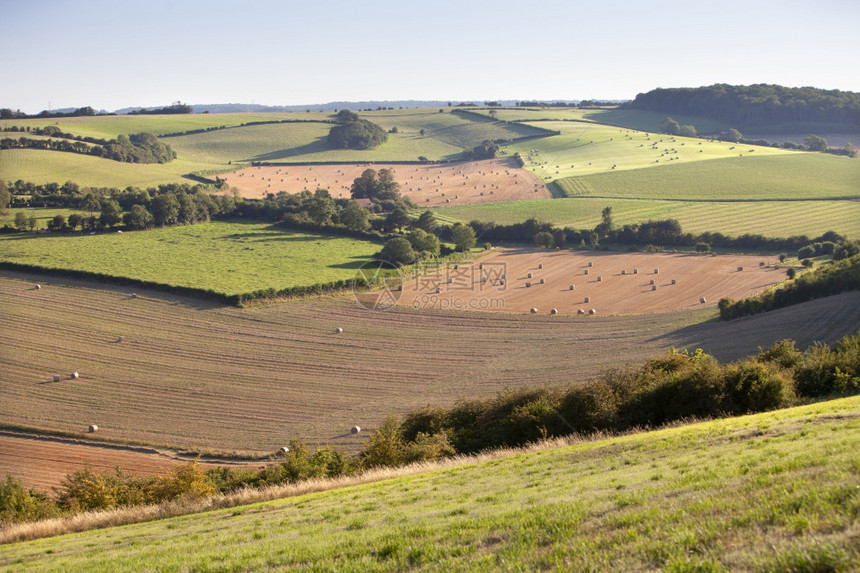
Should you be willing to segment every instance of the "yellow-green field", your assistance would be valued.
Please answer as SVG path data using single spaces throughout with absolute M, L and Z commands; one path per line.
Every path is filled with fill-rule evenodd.
M 227 509 L 8 545 L 0 548 L 0 566 L 17 571 L 220 570 L 416 571 L 431 570 L 722 571 L 853 571 L 860 567 L 856 533 L 860 503 L 860 398 L 855 397 L 764 414 L 715 421 L 540 450 L 504 453 L 380 481 Z

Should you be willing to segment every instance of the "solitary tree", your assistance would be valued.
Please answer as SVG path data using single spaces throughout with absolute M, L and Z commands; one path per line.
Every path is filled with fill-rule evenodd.
M 803 144 L 804 148 L 810 151 L 824 151 L 828 149 L 828 145 L 827 141 L 823 138 L 816 135 L 810 134 L 803 140 Z
M 417 256 L 410 243 L 405 237 L 396 237 L 391 239 L 386 243 L 381 251 L 377 256 L 378 260 L 392 263 L 399 266 L 412 263 L 416 260 Z
M 19 211 L 15 213 L 14 224 L 15 228 L 23 231 L 27 228 L 28 224 L 27 215 L 23 211 Z
M 455 251 L 465 252 L 470 250 L 476 245 L 476 237 L 474 229 L 471 226 L 460 223 L 456 223 L 452 228 L 452 240 L 455 245 Z

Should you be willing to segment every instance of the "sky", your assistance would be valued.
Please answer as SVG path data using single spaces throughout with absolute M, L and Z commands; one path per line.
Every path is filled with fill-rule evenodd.
M 151 0 L 142 3 L 111 0 L 0 0 L 0 106 L 28 112 L 88 106 L 111 111 L 130 106 L 159 107 L 179 101 L 189 104 L 246 103 L 289 105 L 371 100 L 439 100 L 443 101 L 629 99 L 658 87 L 695 87 L 717 83 L 742 84 L 764 83 L 860 91 L 858 52 L 860 4 L 857 0 L 719 0 L 618 0 L 611 2 L 568 0 L 494 0 L 481 2 L 385 0 L 299 2 L 292 0 Z

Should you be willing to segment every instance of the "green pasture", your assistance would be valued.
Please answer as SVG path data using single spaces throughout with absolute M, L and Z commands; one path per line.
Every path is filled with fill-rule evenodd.
M 375 242 L 326 235 L 289 231 L 269 223 L 234 220 L 126 233 L 108 232 L 94 235 L 64 234 L 35 235 L 31 233 L 0 235 L 0 260 L 47 267 L 87 271 L 166 284 L 206 289 L 228 295 L 268 288 L 280 289 L 353 278 L 358 268 L 382 248 Z
M 760 200 L 860 199 L 860 160 L 817 153 L 791 152 L 777 155 L 753 154 L 710 161 L 676 162 L 651 169 L 621 170 L 559 179 L 555 183 L 565 195 L 573 197 L 610 197 L 648 199 L 715 200 L 737 201 Z
M 804 234 L 813 237 L 832 230 L 852 238 L 860 238 L 860 201 L 761 201 L 739 202 L 640 200 L 609 198 L 570 198 L 444 207 L 433 209 L 437 219 L 450 223 L 476 220 L 504 224 L 513 224 L 532 218 L 559 226 L 577 229 L 591 229 L 601 222 L 601 211 L 608 206 L 612 208 L 613 221 L 616 226 L 670 218 L 678 220 L 686 233 L 720 232 L 726 235 L 759 234 L 770 237 L 785 237 Z
M 508 153 L 520 152 L 526 162 L 525 167 L 545 181 L 553 181 L 561 178 L 613 172 L 732 157 L 774 155 L 795 155 L 791 152 L 769 147 L 746 146 L 731 143 L 646 133 L 628 129 L 586 122 L 564 122 L 552 121 L 533 123 L 537 126 L 560 131 L 561 135 L 515 143 L 507 146 Z
M 219 165 L 195 162 L 180 158 L 165 164 L 139 164 L 119 162 L 104 158 L 65 152 L 29 149 L 13 149 L 0 152 L 0 179 L 7 181 L 21 180 L 40 184 L 55 182 L 62 184 L 67 181 L 72 181 L 84 187 L 107 187 L 122 188 L 132 186 L 144 188 L 169 183 L 193 182 L 181 176 L 190 172 L 219 168 Z
M 0 567 L 18 571 L 117 571 L 121 570 L 186 571 L 288 570 L 339 571 L 507 570 L 524 571 L 852 571 L 860 568 L 856 532 L 860 498 L 860 398 L 856 397 L 758 415 L 733 418 L 531 452 L 516 453 L 384 481 L 192 515 L 0 546 Z

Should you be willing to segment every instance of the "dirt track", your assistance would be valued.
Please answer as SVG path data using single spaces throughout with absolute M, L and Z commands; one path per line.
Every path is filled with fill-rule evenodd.
M 617 253 L 535 249 L 497 249 L 473 263 L 449 266 L 423 276 L 406 278 L 398 304 L 415 308 L 427 308 L 528 313 L 535 307 L 541 315 L 555 309 L 561 314 L 576 314 L 581 310 L 613 315 L 667 312 L 716 306 L 720 298 L 727 297 L 738 299 L 754 295 L 784 279 L 785 270 L 768 266 L 777 261 L 775 257 L 727 255 L 714 256 L 689 254 Z
M 441 165 L 397 164 L 364 164 L 342 165 L 335 164 L 250 167 L 221 176 L 245 198 L 259 198 L 268 193 L 283 191 L 292 194 L 305 190 L 313 191 L 320 187 L 327 188 L 334 198 L 349 197 L 351 184 L 365 169 L 391 169 L 401 187 L 401 192 L 421 207 L 431 207 L 548 198 L 552 197 L 544 183 L 527 170 L 517 167 L 511 158 L 496 159 Z

